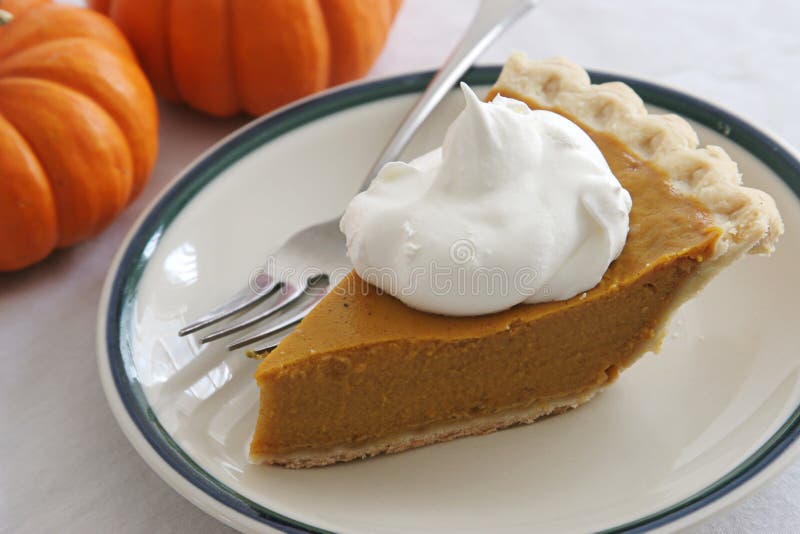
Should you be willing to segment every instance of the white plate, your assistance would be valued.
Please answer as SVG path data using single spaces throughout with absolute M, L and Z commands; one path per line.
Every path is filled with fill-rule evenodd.
M 692 97 L 645 82 L 626 80 L 650 103 L 692 118 L 704 142 L 722 145 L 739 162 L 746 182 L 774 194 L 788 229 L 772 259 L 747 258 L 728 270 L 676 315 L 661 355 L 645 357 L 595 400 L 580 409 L 532 425 L 363 461 L 308 471 L 248 464 L 245 454 L 257 414 L 257 389 L 252 376 L 257 364 L 216 344 L 200 347 L 194 337 L 177 338 L 177 329 L 239 288 L 284 239 L 300 227 L 338 215 L 355 192 L 363 174 L 430 74 L 422 73 L 337 89 L 260 119 L 217 145 L 178 178 L 141 218 L 117 256 L 103 292 L 98 330 L 99 368 L 106 394 L 122 429 L 151 467 L 179 492 L 222 521 L 244 530 L 322 530 L 357 532 L 504 532 L 672 529 L 692 523 L 733 502 L 785 465 L 796 448 L 800 424 L 800 360 L 798 355 L 796 266 L 800 260 L 799 162 L 783 145 L 736 117 Z M 446 127 L 461 108 L 461 97 L 453 92 L 427 123 L 407 152 L 412 156 L 439 144 Z M 498 75 L 497 67 L 473 70 L 466 81 L 484 88 Z M 599 81 L 615 78 L 596 73 Z

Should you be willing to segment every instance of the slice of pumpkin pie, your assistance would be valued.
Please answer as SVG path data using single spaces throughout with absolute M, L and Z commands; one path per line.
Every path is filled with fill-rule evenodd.
M 255 376 L 260 389 L 260 412 L 250 451 L 255 461 L 302 468 L 395 452 L 459 437 L 486 433 L 577 407 L 591 399 L 645 352 L 659 348 L 670 314 L 724 267 L 746 253 L 769 254 L 784 228 L 772 198 L 763 192 L 742 186 L 737 166 L 720 147 L 699 148 L 695 131 L 678 116 L 649 114 L 635 92 L 620 82 L 592 85 L 586 72 L 566 60 L 531 61 L 519 54 L 511 56 L 489 96 L 502 95 L 504 110 L 493 116 L 460 117 L 446 136 L 443 149 L 406 164 L 389 164 L 362 199 L 356 198 L 343 223 L 355 268 L 259 366 Z M 501 266 L 489 273 L 510 275 L 528 265 L 531 284 L 492 294 L 487 275 L 476 291 L 458 293 L 450 283 L 437 295 L 427 275 L 413 287 L 402 279 L 394 288 L 368 269 L 396 266 L 395 274 L 450 257 L 448 267 L 467 266 L 472 277 L 482 267 Z M 517 121 L 536 121 L 537 136 L 527 138 L 529 125 L 502 127 L 501 121 Z M 471 251 L 441 247 L 460 235 Z M 535 172 L 519 166 L 530 161 L 542 167 Z M 508 194 L 512 185 L 524 192 Z

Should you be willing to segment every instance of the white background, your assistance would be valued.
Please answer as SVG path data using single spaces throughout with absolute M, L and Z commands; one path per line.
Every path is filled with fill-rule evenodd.
M 134 452 L 113 420 L 101 390 L 95 365 L 94 335 L 99 293 L 112 257 L 135 218 L 173 176 L 211 144 L 246 121 L 242 118 L 221 121 L 204 117 L 177 105 L 161 104 L 161 154 L 150 183 L 142 196 L 109 228 L 95 240 L 55 254 L 44 263 L 19 273 L 0 277 L 0 531 L 17 532 L 221 532 L 226 528 L 194 507 L 163 483 Z M 561 54 L 591 68 L 630 74 L 669 84 L 716 102 L 777 133 L 796 146 L 800 144 L 800 113 L 796 100 L 800 95 L 800 33 L 800 3 L 792 1 L 722 1 L 548 0 L 503 37 L 481 58 L 480 63 L 501 63 L 511 50 L 520 49 L 537 58 Z M 438 66 L 467 24 L 476 1 L 442 0 L 406 0 L 391 37 L 370 78 Z M 728 511 L 692 530 L 698 532 L 800 532 L 800 462 L 789 470 Z

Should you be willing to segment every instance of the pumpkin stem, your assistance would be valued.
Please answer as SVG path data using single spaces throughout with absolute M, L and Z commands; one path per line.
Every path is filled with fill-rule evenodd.
M 14 17 L 11 13 L 2 9 L 0 9 L 0 26 L 2 26 L 12 21 Z

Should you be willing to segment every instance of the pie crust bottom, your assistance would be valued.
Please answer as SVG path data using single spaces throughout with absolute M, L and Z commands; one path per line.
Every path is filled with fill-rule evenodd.
M 384 438 L 351 446 L 328 447 L 316 450 L 311 449 L 289 453 L 251 456 L 251 462 L 281 465 L 290 468 L 304 468 L 321 466 L 384 454 L 398 453 L 409 449 L 451 440 L 462 437 L 488 434 L 512 426 L 532 423 L 543 417 L 560 414 L 587 402 L 614 380 L 615 376 L 602 384 L 588 389 L 579 394 L 543 401 L 537 401 L 533 405 L 473 418 L 467 421 L 448 421 L 432 425 L 424 429 Z

